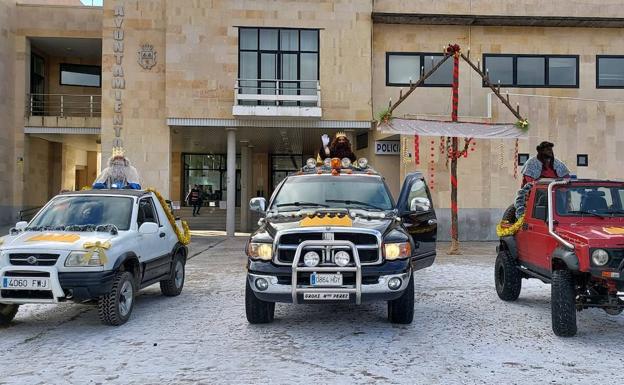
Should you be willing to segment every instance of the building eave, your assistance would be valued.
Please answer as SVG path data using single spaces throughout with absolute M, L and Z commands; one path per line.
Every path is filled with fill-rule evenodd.
M 353 129 L 368 130 L 372 128 L 372 121 L 330 120 L 294 119 L 230 119 L 208 118 L 183 118 L 169 117 L 166 122 L 170 126 L 216 127 L 231 128 L 253 127 L 276 128 L 310 128 L 333 129 Z

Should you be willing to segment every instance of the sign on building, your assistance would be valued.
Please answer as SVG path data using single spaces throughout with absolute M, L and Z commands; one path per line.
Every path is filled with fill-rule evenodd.
M 382 140 L 380 141 L 375 141 L 375 155 L 400 155 L 400 141 L 388 140 Z

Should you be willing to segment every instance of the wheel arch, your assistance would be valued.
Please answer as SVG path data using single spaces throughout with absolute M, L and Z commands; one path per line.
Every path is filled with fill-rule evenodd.
M 141 265 L 138 256 L 133 252 L 126 252 L 120 256 L 114 264 L 113 271 L 128 271 L 132 273 L 137 280 L 141 280 Z
M 509 252 L 514 260 L 518 259 L 517 247 L 515 238 L 512 236 L 506 236 L 500 238 L 500 242 L 497 251 L 505 250 Z
M 551 267 L 552 271 L 558 270 L 565 269 L 575 272 L 580 271 L 579 261 L 578 257 L 575 252 L 561 247 L 557 247 L 554 251 L 552 255 L 551 261 L 552 265 Z

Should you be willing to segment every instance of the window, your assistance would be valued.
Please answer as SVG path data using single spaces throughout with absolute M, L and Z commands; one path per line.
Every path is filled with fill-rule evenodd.
M 548 208 L 548 197 L 546 189 L 539 189 L 534 192 L 536 193 L 532 215 L 533 218 L 542 220 L 546 220 L 547 216 Z
M 242 26 L 239 30 L 239 92 L 243 94 L 265 94 L 274 95 L 278 92 L 283 95 L 315 95 L 317 91 L 317 82 L 319 78 L 319 30 L 313 29 L 247 28 Z M 279 105 L 293 106 L 300 105 L 306 105 L 306 102 L 283 101 Z M 239 103 L 255 105 L 257 101 L 242 101 Z M 273 105 L 274 101 L 265 101 L 259 103 Z
M 586 154 L 577 154 L 577 166 L 580 167 L 587 167 L 588 165 L 588 155 Z
M 596 88 L 624 88 L 624 56 L 616 56 L 598 55 L 596 58 Z
M 512 87 L 529 87 L 578 88 L 579 82 L 579 56 L 553 55 L 524 55 L 502 54 L 483 54 L 484 71 L 489 75 L 491 84 Z
M 363 133 L 356 136 L 356 150 L 360 150 L 368 147 L 368 143 L 369 137 L 367 132 Z
M 524 166 L 524 164 L 528 161 L 529 157 L 529 154 L 527 153 L 522 153 L 518 154 L 518 165 L 520 166 Z
M 209 205 L 211 201 L 221 201 L 227 199 L 227 162 L 226 155 L 220 154 L 183 154 L 183 180 L 182 190 L 185 198 L 194 185 L 198 185 L 203 192 L 204 196 L 204 202 Z M 240 155 L 236 156 L 236 205 L 240 206 Z
M 386 52 L 386 86 L 409 86 L 410 82 L 415 83 L 420 77 L 421 70 L 427 73 L 444 58 L 444 54 L 430 53 L 410 53 Z M 423 86 L 440 87 L 450 87 L 452 84 L 453 61 L 449 59 L 424 82 Z
M 159 224 L 158 218 L 153 202 L 151 198 L 145 198 L 140 200 L 139 205 L 137 217 L 137 223 L 139 227 L 144 223 L 149 222 Z
M 101 66 L 94 66 L 71 64 L 60 64 L 60 84 L 70 86 L 99 87 L 101 87 Z

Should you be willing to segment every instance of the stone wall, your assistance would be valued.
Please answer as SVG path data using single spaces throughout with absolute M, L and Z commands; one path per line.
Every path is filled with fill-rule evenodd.
M 15 169 L 21 164 L 17 162 L 14 150 L 14 128 L 13 111 L 15 94 L 13 91 L 15 86 L 14 77 L 15 53 L 15 5 L 9 2 L 0 2 L 0 91 L 0 116 L 3 116 L 0 120 L 0 225 L 14 222 L 16 209 L 13 200 L 13 183 L 16 176 Z

